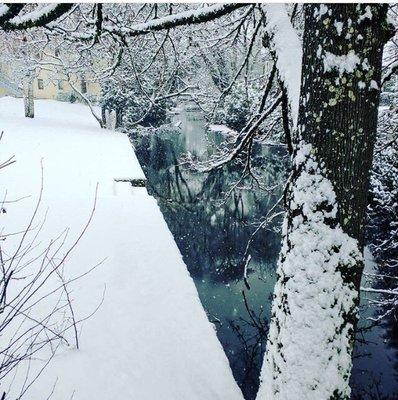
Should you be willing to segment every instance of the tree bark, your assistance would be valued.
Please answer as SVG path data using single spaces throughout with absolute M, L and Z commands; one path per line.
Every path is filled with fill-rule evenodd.
M 258 396 L 260 400 L 287 399 L 309 400 L 350 399 L 349 381 L 352 365 L 352 355 L 359 297 L 359 287 L 363 266 L 362 257 L 367 193 L 376 132 L 383 45 L 390 35 L 386 17 L 387 5 L 337 4 L 307 4 L 305 8 L 305 27 L 303 43 L 303 59 L 299 115 L 291 179 L 286 198 L 287 210 L 283 230 L 283 245 L 279 261 L 266 355 L 261 375 L 262 381 Z
M 305 24 L 306 33 L 304 41 L 302 92 L 311 94 L 306 102 L 303 95 L 299 115 L 299 122 L 303 140 L 313 145 L 325 165 L 325 170 L 335 189 L 339 205 L 338 220 L 344 231 L 359 241 L 362 249 L 364 238 L 364 225 L 369 177 L 376 134 L 380 87 L 382 54 L 384 42 L 388 39 L 388 27 L 385 21 L 387 7 L 378 5 L 371 6 L 357 4 L 349 6 L 345 5 L 337 5 L 328 7 L 332 12 L 331 16 L 324 14 L 321 18 L 313 17 L 318 7 L 314 5 L 307 7 Z M 351 54 L 354 63 L 354 55 L 358 57 L 353 73 L 345 71 L 341 74 L 338 68 L 342 67 L 342 59 L 339 67 L 325 71 L 325 63 L 323 59 L 327 53 L 338 55 Z M 346 22 L 341 29 L 341 33 L 333 26 L 337 23 L 352 20 L 351 26 Z M 320 58 L 317 51 L 320 45 L 322 49 Z M 346 39 L 347 34 L 352 36 Z

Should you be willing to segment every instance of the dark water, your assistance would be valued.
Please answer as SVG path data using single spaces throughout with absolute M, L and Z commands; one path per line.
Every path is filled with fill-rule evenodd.
M 159 205 L 197 287 L 200 298 L 210 321 L 216 325 L 218 337 L 228 357 L 233 373 L 246 399 L 254 399 L 259 385 L 259 376 L 265 345 L 272 293 L 275 280 L 275 268 L 280 246 L 280 217 L 252 237 L 255 228 L 281 195 L 281 187 L 271 193 L 260 189 L 249 180 L 239 183 L 245 190 L 233 190 L 226 199 L 226 195 L 240 177 L 241 167 L 232 165 L 220 171 L 208 173 L 195 173 L 179 163 L 180 157 L 188 152 L 201 159 L 207 159 L 222 140 L 221 133 L 207 132 L 199 113 L 183 111 L 174 118 L 181 123 L 179 128 L 163 130 L 134 138 L 137 155 L 148 179 L 149 192 L 157 198 Z M 398 399 L 398 370 L 397 351 L 398 347 L 396 321 L 391 321 L 383 326 L 361 332 L 355 351 L 352 385 L 354 399 Z M 253 149 L 253 166 L 258 169 L 263 184 L 269 188 L 285 180 L 288 162 L 285 150 L 277 146 L 268 147 L 257 144 Z M 249 239 L 251 260 L 247 270 L 247 282 L 243 281 L 244 267 L 243 259 Z M 366 326 L 365 317 L 372 315 L 373 311 L 365 307 L 361 310 L 362 326 Z

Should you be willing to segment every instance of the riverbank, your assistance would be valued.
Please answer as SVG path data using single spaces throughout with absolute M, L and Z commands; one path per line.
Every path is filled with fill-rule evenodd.
M 16 162 L 0 172 L 0 186 L 10 203 L 5 203 L 6 213 L 2 214 L 2 228 L 8 232 L 19 232 L 26 227 L 34 211 L 41 188 L 43 192 L 36 220 L 38 226 L 44 221 L 34 252 L 39 254 L 51 240 L 69 229 L 60 253 L 65 254 L 89 222 L 82 238 L 67 258 L 63 271 L 68 281 L 98 265 L 94 270 L 69 284 L 76 320 L 91 316 L 78 326 L 79 351 L 75 345 L 72 332 L 68 334 L 68 343 L 60 341 L 51 362 L 29 389 L 27 397 L 37 399 L 51 395 L 51 400 L 85 399 L 108 400 L 112 398 L 150 400 L 201 399 L 243 399 L 234 380 L 227 359 L 201 304 L 195 287 L 155 200 L 141 187 L 134 187 L 114 179 L 143 179 L 143 172 L 125 135 L 100 129 L 86 106 L 49 101 L 36 101 L 36 117 L 32 120 L 23 117 L 23 104 L 21 99 L 1 98 L 0 103 L 0 128 L 4 133 L 1 143 L 3 159 L 15 154 Z M 13 382 L 2 382 L 2 389 L 15 396 L 20 390 L 28 370 L 32 379 L 40 372 L 51 352 L 42 349 L 30 364 L 24 363 Z M 48 299 L 39 304 L 39 312 L 43 314 L 50 303 Z M 8 236 L 7 246 L 16 247 L 17 236 Z M 34 262 L 26 268 L 36 268 Z

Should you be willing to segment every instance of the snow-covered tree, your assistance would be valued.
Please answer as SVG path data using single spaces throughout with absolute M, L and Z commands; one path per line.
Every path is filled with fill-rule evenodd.
M 286 197 L 287 211 L 283 227 L 283 245 L 278 267 L 278 280 L 275 289 L 267 351 L 262 373 L 262 381 L 258 399 L 350 399 L 349 379 L 352 365 L 351 359 L 359 298 L 359 288 L 363 267 L 362 253 L 364 240 L 368 185 L 376 133 L 383 44 L 389 39 L 390 31 L 386 19 L 387 7 L 382 5 L 305 5 L 305 21 L 301 89 L 297 134 L 290 185 Z
M 18 32 L 18 34 L 6 34 L 2 31 L 1 36 L 1 42 L 0 46 L 1 52 L 0 58 L 1 72 L 4 77 L 15 90 L 18 94 L 23 95 L 25 111 L 25 116 L 29 118 L 34 118 L 33 81 L 37 73 L 36 69 L 38 54 L 37 42 L 23 32 Z
M 136 38 L 153 38 L 161 55 L 170 30 L 212 22 L 230 18 L 226 24 L 233 27 L 225 36 L 235 35 L 244 26 L 250 38 L 246 51 L 251 55 L 257 37 L 261 37 L 272 57 L 273 66 L 267 75 L 260 104 L 240 127 L 234 142 L 221 157 L 212 159 L 208 169 L 217 169 L 249 149 L 263 131 L 262 126 L 279 106 L 283 109 L 283 127 L 292 157 L 292 171 L 285 195 L 286 215 L 283 227 L 283 244 L 279 263 L 266 356 L 262 372 L 262 382 L 258 396 L 258 400 L 307 399 L 348 399 L 350 395 L 349 381 L 352 363 L 351 359 L 356 325 L 360 283 L 363 269 L 363 252 L 369 179 L 376 136 L 377 118 L 381 81 L 383 47 L 391 35 L 391 29 L 387 21 L 387 6 L 380 4 L 309 4 L 304 6 L 305 24 L 302 42 L 284 5 L 254 4 L 240 3 L 193 7 L 189 5 L 144 5 L 130 14 L 97 5 L 77 8 L 85 24 L 72 16 L 64 25 L 51 23 L 62 14 L 60 5 L 47 6 L 31 12 L 20 7 L 6 6 L 1 11 L 0 25 L 5 29 L 19 29 L 46 25 L 50 35 L 69 41 L 84 43 L 86 50 L 105 43 L 117 44 L 121 52 L 139 42 Z M 221 91 L 220 100 L 225 98 L 247 66 L 246 55 L 237 63 L 230 63 L 226 73 L 219 74 L 226 60 L 207 57 L 201 46 L 194 46 L 213 82 Z M 154 103 L 156 81 L 147 95 L 149 103 Z M 249 16 L 253 18 L 254 28 L 243 24 Z M 66 15 L 75 9 L 70 7 L 63 11 Z M 116 56 L 113 71 L 120 63 Z M 159 33 L 164 34 L 159 43 Z M 22 10 L 23 16 L 15 17 Z M 104 11 L 111 16 L 104 18 Z M 396 71 L 393 63 L 390 70 Z M 138 78 L 145 68 L 137 73 Z

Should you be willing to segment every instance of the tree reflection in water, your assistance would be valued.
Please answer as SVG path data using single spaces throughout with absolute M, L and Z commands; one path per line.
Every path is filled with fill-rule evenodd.
M 218 336 L 227 354 L 235 377 L 247 398 L 254 398 L 259 384 L 259 376 L 265 344 L 270 306 L 264 299 L 271 299 L 275 279 L 274 275 L 275 263 L 280 249 L 279 218 L 253 238 L 250 248 L 251 259 L 247 271 L 250 291 L 245 285 L 242 279 L 244 271 L 244 256 L 247 244 L 258 223 L 281 196 L 281 188 L 266 196 L 254 184 L 250 190 L 233 190 L 226 199 L 226 194 L 241 175 L 241 166 L 231 165 L 222 170 L 212 171 L 206 174 L 194 172 L 179 164 L 180 157 L 188 151 L 194 156 L 205 159 L 222 140 L 221 134 L 206 131 L 197 122 L 196 131 L 189 128 L 196 123 L 191 116 L 188 129 L 174 129 L 138 137 L 134 141 L 137 155 L 145 171 L 148 181 L 148 191 L 156 197 L 163 214 L 198 289 L 199 295 L 211 321 L 215 324 Z M 283 183 L 286 176 L 287 154 L 283 148 L 277 147 L 266 149 L 258 145 L 253 149 L 254 159 L 267 186 Z M 246 303 L 242 294 L 245 289 Z M 190 117 L 184 114 L 185 122 Z M 247 180 L 244 184 L 253 184 Z

